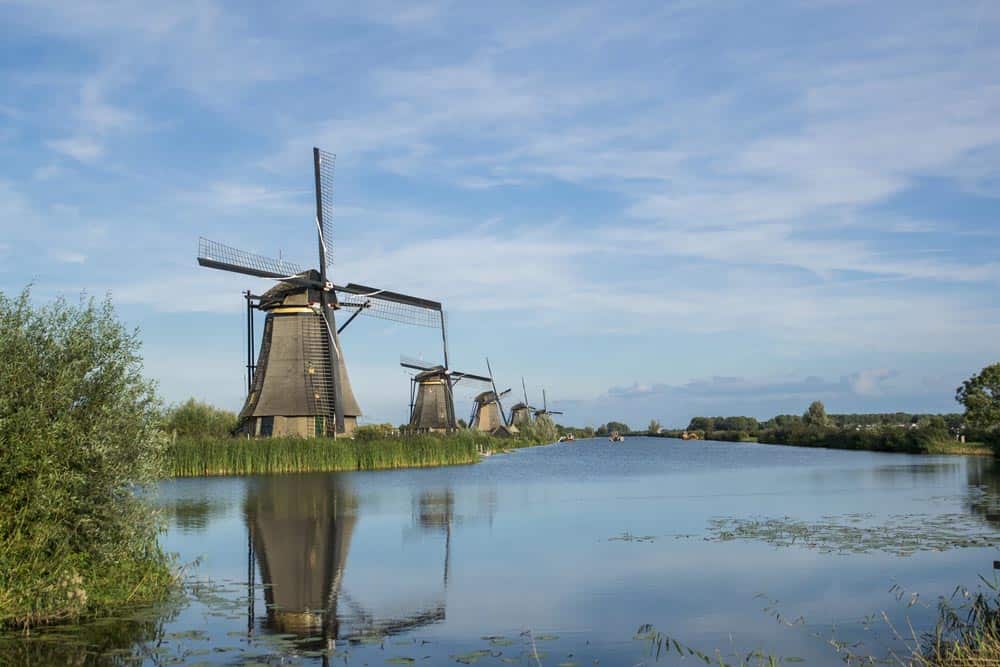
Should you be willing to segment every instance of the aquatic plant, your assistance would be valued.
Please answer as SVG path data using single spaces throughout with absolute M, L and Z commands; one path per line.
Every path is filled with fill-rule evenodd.
M 119 604 L 160 597 L 172 583 L 167 561 L 157 544 L 158 521 L 135 491 L 159 476 L 164 437 L 157 427 L 159 404 L 152 385 L 142 377 L 137 332 L 128 332 L 118 320 L 109 300 L 97 305 L 92 299 L 73 306 L 62 299 L 47 307 L 33 308 L 28 289 L 12 300 L 0 292 L 0 625 L 30 626 L 105 611 Z
M 925 634 L 910 656 L 913 665 L 931 667 L 972 667 L 1000 664 L 1000 588 L 996 579 L 992 581 L 979 577 L 985 587 L 973 593 L 963 588 L 958 588 L 949 599 L 939 600 L 939 619 L 933 632 Z M 957 606 L 953 604 L 955 598 L 963 602 Z
M 778 547 L 798 547 L 839 554 L 880 552 L 903 556 L 925 551 L 944 551 L 957 548 L 1000 546 L 1000 533 L 985 525 L 975 516 L 962 513 L 892 515 L 876 523 L 872 514 L 856 513 L 840 516 L 825 516 L 816 521 L 808 521 L 787 517 L 758 517 L 718 518 L 710 520 L 708 540 L 715 541 L 743 540 L 763 542 Z
M 493 451 L 501 446 L 499 440 L 488 435 L 469 431 L 460 431 L 453 434 L 424 434 L 377 439 L 323 438 L 306 439 L 293 437 L 253 439 L 227 438 L 179 438 L 167 447 L 168 474 L 176 477 L 302 472 L 321 472 L 367 470 L 463 464 L 478 462 L 481 453 Z

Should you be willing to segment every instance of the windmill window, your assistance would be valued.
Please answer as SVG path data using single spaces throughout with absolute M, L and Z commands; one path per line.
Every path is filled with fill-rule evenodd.
M 320 437 L 324 435 L 325 431 L 325 417 L 320 415 L 315 417 L 315 430 L 314 432 L 316 437 Z
M 260 436 L 270 437 L 273 433 L 274 417 L 272 416 L 265 416 L 260 419 Z

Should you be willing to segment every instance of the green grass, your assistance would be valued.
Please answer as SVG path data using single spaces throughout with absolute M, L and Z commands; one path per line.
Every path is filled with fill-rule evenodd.
M 525 440 L 503 440 L 471 431 L 462 431 L 453 435 L 429 434 L 374 439 L 288 438 L 247 439 L 231 438 L 178 438 L 166 448 L 167 474 L 176 477 L 369 470 L 466 464 L 478 462 L 482 454 L 492 453 L 513 447 L 539 443 Z

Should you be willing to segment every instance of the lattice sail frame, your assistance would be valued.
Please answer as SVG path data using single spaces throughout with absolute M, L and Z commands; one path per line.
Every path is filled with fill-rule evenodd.
M 336 290 L 340 307 L 362 310 L 361 315 L 400 323 L 429 328 L 441 328 L 441 319 L 440 310 L 426 307 L 400 303 L 380 298 L 376 295 L 360 295 Z
M 303 272 L 302 268 L 297 264 L 280 259 L 275 259 L 241 250 L 203 237 L 199 237 L 198 258 L 200 262 L 219 265 L 212 268 L 235 269 L 244 269 L 238 272 L 274 279 L 289 278 Z
M 325 151 L 321 149 L 317 149 L 319 156 L 319 198 L 322 216 L 322 233 L 325 250 L 327 267 L 332 266 L 334 257 L 333 239 L 334 199 L 334 183 L 336 155 Z

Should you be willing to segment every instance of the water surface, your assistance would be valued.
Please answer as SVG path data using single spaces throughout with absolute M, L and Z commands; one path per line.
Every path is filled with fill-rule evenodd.
M 654 657 L 636 630 L 645 623 L 705 653 L 719 651 L 734 663 L 753 649 L 814 664 L 842 664 L 841 641 L 855 652 L 880 655 L 903 649 L 879 611 L 901 628 L 929 629 L 936 617 L 936 598 L 991 574 L 1000 534 L 990 523 L 1000 521 L 999 476 L 991 460 L 822 450 L 762 445 L 633 438 L 617 445 L 600 438 L 522 450 L 468 466 L 394 471 L 171 480 L 160 484 L 158 499 L 170 518 L 163 545 L 192 567 L 185 599 L 119 627 L 114 641 L 75 636 L 93 659 L 107 650 L 145 664 L 491 664 L 571 665 L 672 664 L 677 657 Z

